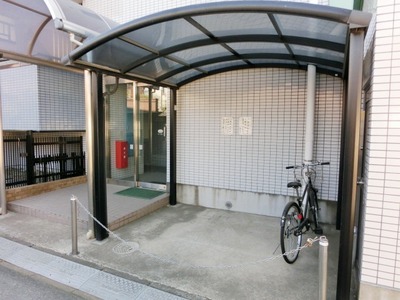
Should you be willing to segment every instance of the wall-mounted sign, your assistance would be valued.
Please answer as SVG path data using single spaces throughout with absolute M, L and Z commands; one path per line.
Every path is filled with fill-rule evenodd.
M 233 135 L 234 131 L 234 122 L 233 117 L 222 117 L 221 122 L 221 134 L 224 135 Z
M 252 117 L 240 117 L 239 120 L 239 135 L 252 135 Z

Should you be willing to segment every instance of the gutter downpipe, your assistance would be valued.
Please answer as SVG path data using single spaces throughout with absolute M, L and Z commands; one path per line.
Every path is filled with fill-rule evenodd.
M 311 163 L 313 159 L 314 130 L 315 103 L 316 85 L 316 65 L 307 65 L 307 92 L 306 115 L 306 130 L 305 134 L 304 157 L 304 163 L 307 164 Z

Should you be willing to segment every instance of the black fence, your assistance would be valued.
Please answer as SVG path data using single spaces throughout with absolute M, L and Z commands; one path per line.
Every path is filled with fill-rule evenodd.
M 82 136 L 70 136 L 66 135 L 62 136 L 54 133 L 40 133 L 30 131 L 26 132 L 13 132 L 4 134 L 4 156 L 6 188 L 11 188 L 51 181 L 83 175 L 85 174 L 85 154 L 83 151 L 83 140 Z

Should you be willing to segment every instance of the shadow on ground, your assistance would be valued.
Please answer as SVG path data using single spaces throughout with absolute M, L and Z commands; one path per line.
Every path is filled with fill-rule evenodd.
M 179 204 L 162 208 L 115 231 L 116 237 L 111 234 L 109 238 L 101 242 L 86 239 L 86 230 L 79 229 L 78 256 L 71 256 L 71 226 L 56 223 L 26 215 L 11 213 L 0 217 L 0 234 L 5 237 L 12 238 L 81 262 L 96 265 L 113 273 L 122 275 L 190 299 L 318 299 L 318 260 L 319 246 L 317 241 L 311 248 L 303 249 L 297 262 L 292 265 L 286 264 L 280 255 L 280 248 L 274 253 L 279 241 L 279 218 L 269 217 Z M 335 299 L 336 290 L 339 233 L 332 225 L 325 225 L 324 230 L 329 242 L 328 299 Z M 127 246 L 128 251 L 120 251 L 123 240 L 139 247 L 134 251 Z

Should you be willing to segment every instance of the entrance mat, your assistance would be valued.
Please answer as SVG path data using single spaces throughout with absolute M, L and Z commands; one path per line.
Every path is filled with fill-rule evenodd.
M 134 197 L 146 199 L 152 199 L 160 195 L 164 194 L 164 192 L 160 191 L 146 189 L 134 187 L 133 187 L 115 193 L 115 194 L 123 196 Z

